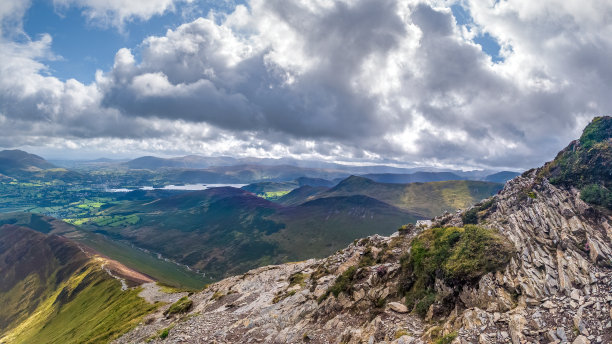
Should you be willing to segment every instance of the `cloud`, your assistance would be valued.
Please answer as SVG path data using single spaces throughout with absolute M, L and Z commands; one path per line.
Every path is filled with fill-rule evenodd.
M 157 15 L 161 15 L 169 11 L 175 11 L 177 3 L 192 3 L 194 0 L 131 0 L 127 1 L 123 0 L 53 0 L 54 5 L 60 10 L 71 7 L 78 7 L 83 9 L 82 14 L 89 20 L 94 23 L 104 26 L 113 26 L 121 29 L 125 23 L 136 19 L 145 21 Z
M 458 25 L 450 9 L 439 2 L 392 0 L 251 0 L 247 6 L 239 5 L 228 13 L 214 12 L 168 31 L 165 35 L 148 37 L 140 46 L 118 50 L 112 69 L 98 72 L 95 83 L 85 85 L 74 79 L 63 82 L 49 75 L 43 61 L 52 57 L 49 35 L 22 44 L 3 39 L 0 65 L 0 124 L 14 129 L 13 145 L 51 142 L 59 138 L 69 139 L 78 147 L 91 147 L 91 143 L 107 142 L 117 148 L 128 141 L 140 151 L 244 155 L 270 155 L 358 161 L 388 161 L 410 164 L 457 165 L 475 167 L 533 167 L 554 156 L 593 115 L 609 112 L 612 106 L 607 87 L 612 80 L 612 67 L 606 59 L 612 55 L 612 5 L 596 1 L 562 1 L 544 4 L 530 1 L 496 2 L 472 0 L 459 3 L 472 17 L 468 25 Z M 114 2 L 72 1 L 55 3 L 82 6 L 91 19 L 107 16 L 117 23 L 136 18 L 146 19 L 174 8 L 171 0 L 160 0 L 118 8 Z M 504 60 L 496 63 L 473 40 L 476 32 L 489 35 L 500 44 Z

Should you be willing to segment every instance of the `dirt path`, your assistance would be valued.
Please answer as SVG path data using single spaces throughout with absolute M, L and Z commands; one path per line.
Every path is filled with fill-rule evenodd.
M 161 290 L 161 287 L 154 282 L 150 282 L 140 285 L 144 289 L 137 295 L 150 303 L 161 302 L 167 303 L 171 304 L 177 301 L 182 297 L 189 295 L 187 292 L 171 293 L 167 293 Z

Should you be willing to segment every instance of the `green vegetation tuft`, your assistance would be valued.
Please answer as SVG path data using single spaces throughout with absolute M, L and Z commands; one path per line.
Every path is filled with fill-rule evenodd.
M 164 315 L 170 315 L 184 313 L 188 312 L 191 308 L 194 302 L 187 297 L 183 297 L 169 307 L 164 313 Z
M 612 210 L 612 191 L 605 187 L 598 184 L 590 184 L 582 188 L 580 194 L 580 198 L 585 202 L 605 207 Z
M 352 286 L 355 275 L 357 271 L 357 266 L 351 266 L 339 276 L 336 279 L 334 283 L 326 292 L 326 293 L 321 296 L 318 301 L 319 303 L 323 301 L 332 293 L 336 298 L 341 292 L 349 292 Z
M 449 344 L 457 337 L 457 333 L 456 332 L 452 332 L 452 333 L 445 335 L 435 341 L 435 344 Z
M 337 297 L 341 292 L 348 292 L 352 285 L 353 280 L 357 270 L 357 267 L 352 266 L 345 271 L 337 278 L 335 282 L 328 291 L 332 293 Z
M 307 277 L 307 275 L 300 272 L 299 272 L 292 274 L 289 278 L 289 288 L 296 285 L 300 285 L 302 287 L 306 286 L 305 285 L 305 281 Z
M 405 293 L 407 306 L 415 311 L 418 315 L 424 316 L 429 308 L 437 299 L 434 287 L 436 277 L 441 279 L 451 286 L 460 286 L 476 282 L 484 274 L 498 270 L 507 265 L 513 252 L 513 248 L 510 243 L 495 231 L 472 225 L 467 225 L 463 227 L 432 228 L 424 231 L 412 241 L 410 253 L 402 257 L 400 261 L 402 270 L 401 291 Z
M 594 118 L 590 124 L 585 128 L 581 136 L 580 141 L 582 145 L 586 148 L 591 147 L 597 143 L 610 139 L 612 136 L 612 117 L 598 117 Z
M 363 253 L 358 264 L 358 267 L 363 268 L 361 267 L 366 267 L 374 265 L 376 261 L 373 255 L 371 248 L 367 248 Z
M 477 212 L 478 214 L 478 209 L 476 208 L 472 208 L 462 214 L 462 222 L 465 224 L 477 224 L 478 222 L 478 217 Z

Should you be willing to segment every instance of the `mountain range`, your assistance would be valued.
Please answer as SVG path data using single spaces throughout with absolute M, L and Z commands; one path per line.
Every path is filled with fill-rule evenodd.
M 592 122 L 584 132 L 597 131 L 594 143 L 587 134 L 560 153 L 555 160 L 541 168 L 530 170 L 509 182 L 500 193 L 463 211 L 433 218 L 431 224 L 403 227 L 391 237 L 372 236 L 359 240 L 327 258 L 260 268 L 241 275 L 225 279 L 190 297 L 192 309 L 176 317 L 163 317 L 163 307 L 142 324 L 120 338 L 117 343 L 143 342 L 147 338 L 156 343 L 167 341 L 190 341 L 294 343 L 302 342 L 319 343 L 335 342 L 352 343 L 539 343 L 609 343 L 612 339 L 612 306 L 609 292 L 612 287 L 612 216 L 608 205 L 582 200 L 589 185 L 597 184 L 605 193 L 612 179 L 609 170 L 612 135 L 595 128 L 611 128 L 612 117 L 601 117 Z
M 582 135 L 543 167 L 527 171 L 504 184 L 465 180 L 450 180 L 430 182 L 388 183 L 353 175 L 331 184 L 318 180 L 284 176 L 291 190 L 271 201 L 242 188 L 222 187 L 190 192 L 177 192 L 136 190 L 116 196 L 104 191 L 93 200 L 69 205 L 76 216 L 70 223 L 30 212 L 0 215 L 0 306 L 0 343 L 71 343 L 96 342 L 135 343 L 192 342 L 284 342 L 488 343 L 533 343 L 538 342 L 607 343 L 612 341 L 612 305 L 609 295 L 612 285 L 612 117 L 596 117 L 585 129 Z M 141 251 L 161 256 L 171 264 L 186 265 L 215 279 L 230 276 L 192 293 L 153 283 L 155 279 L 91 246 L 94 246 L 126 252 Z M 12 181 L 1 184 L 8 189 L 56 187 L 54 183 L 23 183 L 15 176 L 33 177 L 28 171 L 41 161 L 31 156 L 20 165 L 8 154 L 13 167 L 5 169 Z M 92 191 L 72 184 L 71 189 L 60 183 L 57 192 L 70 192 L 91 197 Z M 258 194 L 281 184 L 247 185 Z M 232 174 L 237 170 L 225 167 L 214 170 Z M 493 175 L 490 180 L 502 180 L 510 174 Z M 35 167 L 35 174 L 55 167 Z M 415 220 L 432 217 L 431 221 L 414 224 Z M 110 244 L 94 243 L 101 237 Z M 251 176 L 266 170 L 258 167 Z

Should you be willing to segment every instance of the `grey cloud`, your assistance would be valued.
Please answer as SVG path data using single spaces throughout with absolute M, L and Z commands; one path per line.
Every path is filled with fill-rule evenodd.
M 368 0 L 338 1 L 327 7 L 296 0 L 252 1 L 243 27 L 232 27 L 217 16 L 216 21 L 200 18 L 159 37 L 150 37 L 139 46 L 139 62 L 125 49 L 117 53 L 115 66 L 89 87 L 61 82 L 55 79 L 40 77 L 41 67 L 24 67 L 24 78 L 0 69 L 0 111 L 4 116 L 3 128 L 11 128 L 26 142 L 43 142 L 45 137 L 137 139 L 146 147 L 147 140 L 167 140 L 167 151 L 178 151 L 176 137 L 181 137 L 186 148 L 233 141 L 239 150 L 254 149 L 274 152 L 281 145 L 280 154 L 338 156 L 351 160 L 373 160 L 415 163 L 423 161 L 470 166 L 533 167 L 550 158 L 577 134 L 586 117 L 610 110 L 612 106 L 608 85 L 612 82 L 612 66 L 606 59 L 612 55 L 612 40 L 579 18 L 560 20 L 574 14 L 550 12 L 526 17 L 479 7 L 479 1 L 469 2 L 477 25 L 503 43 L 516 47 L 503 64 L 493 65 L 478 45 L 461 36 L 450 11 L 423 1 Z M 28 57 L 30 62 L 40 59 L 41 54 Z M 23 91 L 34 84 L 34 92 Z
M 199 20 L 181 27 L 166 40 L 151 39 L 144 48 L 142 62 L 129 71 L 116 69 L 111 74 L 114 79 L 110 88 L 106 90 L 103 104 L 108 107 L 118 108 L 128 116 L 149 116 L 165 118 L 178 118 L 193 121 L 205 121 L 225 129 L 235 130 L 256 129 L 264 132 L 277 131 L 300 137 L 335 137 L 341 139 L 386 132 L 387 128 L 377 117 L 377 99 L 356 93 L 351 84 L 353 74 L 359 69 L 365 58 L 372 54 L 384 54 L 395 47 L 405 33 L 405 27 L 396 13 L 396 4 L 392 1 L 367 0 L 352 6 L 340 3 L 322 17 L 318 17 L 291 1 L 274 1 L 266 4 L 266 10 L 274 13 L 291 27 L 304 39 L 308 54 L 320 60 L 316 68 L 298 77 L 294 84 L 286 84 L 265 61 L 266 51 L 249 57 L 229 68 L 218 50 L 223 43 L 216 40 L 220 31 L 207 21 Z M 142 96 L 129 87 L 134 77 L 149 72 L 162 72 L 171 84 L 185 92 L 172 92 L 166 95 Z M 185 49 L 184 40 L 193 44 Z

